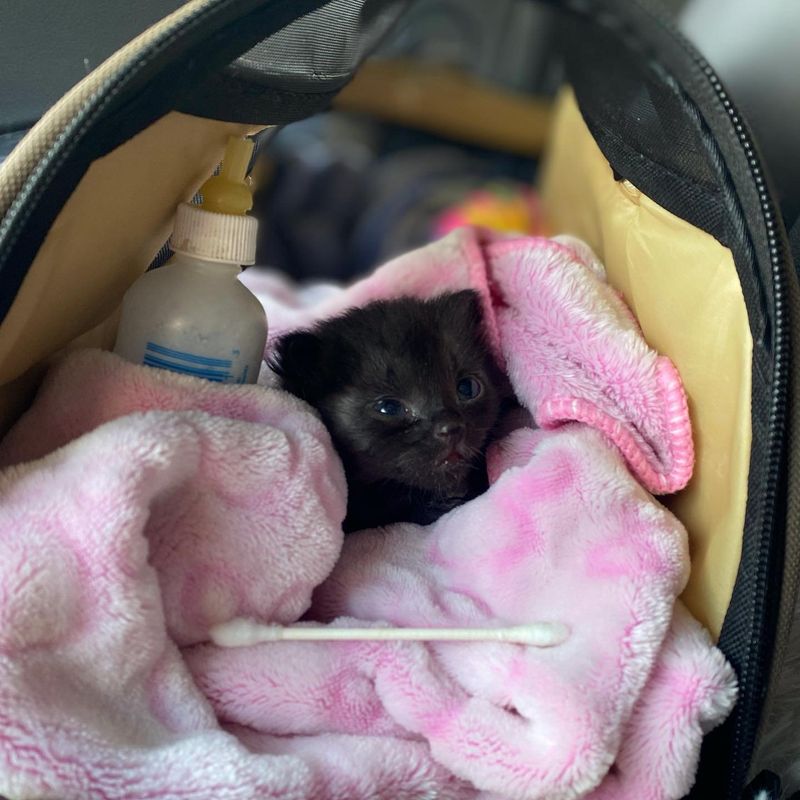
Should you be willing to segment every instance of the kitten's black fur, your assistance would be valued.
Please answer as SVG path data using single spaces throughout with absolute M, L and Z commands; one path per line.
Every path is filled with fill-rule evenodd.
M 427 525 L 448 510 L 485 490 L 484 446 L 497 420 L 507 384 L 492 358 L 484 337 L 478 295 L 467 290 L 424 301 L 410 298 L 374 302 L 317 325 L 313 330 L 292 333 L 278 340 L 271 363 L 284 388 L 318 408 L 345 466 L 349 493 L 346 532 L 405 520 Z

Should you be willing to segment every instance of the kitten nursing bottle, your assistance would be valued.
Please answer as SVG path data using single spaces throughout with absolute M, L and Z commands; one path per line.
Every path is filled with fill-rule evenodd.
M 203 200 L 202 205 L 182 204 L 178 209 L 170 246 L 175 255 L 164 266 L 145 274 L 134 283 L 124 297 L 115 352 L 129 361 L 225 383 L 255 383 L 260 369 L 267 335 L 267 319 L 261 303 L 237 278 L 242 265 L 254 264 L 257 221 L 246 214 L 253 204 L 246 173 L 253 146 L 251 140 L 232 138 L 228 142 L 220 174 L 209 179 L 200 190 Z

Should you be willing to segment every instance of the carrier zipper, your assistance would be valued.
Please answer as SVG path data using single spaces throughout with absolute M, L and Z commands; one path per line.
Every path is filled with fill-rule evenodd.
M 699 66 L 723 104 L 746 156 L 759 198 L 766 231 L 772 277 L 773 305 L 773 388 L 768 418 L 769 439 L 765 491 L 760 499 L 761 537 L 759 544 L 760 555 L 756 579 L 757 591 L 755 597 L 760 606 L 757 618 L 763 618 L 766 611 L 766 589 L 771 580 L 769 555 L 771 542 L 766 533 L 776 527 L 775 515 L 778 487 L 783 469 L 786 419 L 786 394 L 788 386 L 786 307 L 782 271 L 782 246 L 776 230 L 776 211 L 766 188 L 766 184 L 748 132 L 741 123 L 739 116 L 718 78 L 708 63 L 702 60 Z M 736 719 L 734 727 L 737 741 L 746 734 L 754 743 L 760 723 L 763 707 L 755 711 L 752 706 Z M 757 656 L 758 684 L 760 689 L 769 682 L 776 637 L 770 643 L 769 656 L 765 657 L 762 650 Z M 729 785 L 729 791 L 739 792 L 738 786 Z

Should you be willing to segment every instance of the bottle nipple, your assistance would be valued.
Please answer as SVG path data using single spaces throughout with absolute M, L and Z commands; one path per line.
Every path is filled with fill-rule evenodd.
M 238 216 L 244 215 L 251 209 L 253 204 L 249 178 L 245 177 L 254 146 L 252 139 L 232 137 L 228 141 L 219 174 L 211 177 L 200 187 L 200 193 L 203 197 L 202 208 L 207 211 Z
M 253 204 L 249 180 L 246 175 L 254 144 L 250 139 L 229 137 L 227 144 L 220 173 L 208 179 L 199 190 L 203 197 L 202 205 L 183 203 L 178 207 L 172 236 L 170 242 L 173 252 L 221 263 L 248 265 L 255 264 L 256 245 L 258 221 L 247 213 Z

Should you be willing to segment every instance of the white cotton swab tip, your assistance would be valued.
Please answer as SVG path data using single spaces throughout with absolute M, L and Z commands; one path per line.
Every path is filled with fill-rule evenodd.
M 212 642 L 219 646 L 229 648 L 250 646 L 261 643 L 283 641 L 405 641 L 458 642 L 475 641 L 512 643 L 544 648 L 556 646 L 566 641 L 570 634 L 569 628 L 562 623 L 542 622 L 508 627 L 488 628 L 339 628 L 315 626 L 286 627 L 278 625 L 263 625 L 248 619 L 238 618 L 213 627 L 210 632 Z

